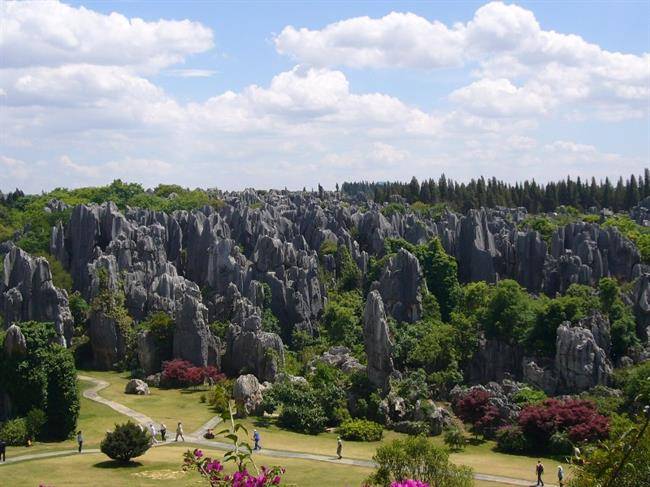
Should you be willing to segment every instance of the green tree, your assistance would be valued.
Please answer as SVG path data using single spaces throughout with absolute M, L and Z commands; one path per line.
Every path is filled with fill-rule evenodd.
M 132 458 L 136 458 L 144 454 L 151 447 L 151 438 L 149 434 L 146 430 L 142 429 L 133 422 L 129 421 L 127 423 L 116 425 L 114 431 L 107 433 L 100 446 L 100 450 L 110 458 L 122 462 L 129 462 Z
M 437 446 L 425 437 L 415 437 L 411 436 L 404 439 L 397 439 L 378 448 L 373 459 L 378 466 L 376 471 L 367 480 L 369 484 L 387 487 L 393 482 L 409 479 L 419 480 L 427 483 L 432 487 L 471 487 L 473 483 L 472 469 L 465 466 L 457 466 L 449 461 L 449 455 L 444 449 Z

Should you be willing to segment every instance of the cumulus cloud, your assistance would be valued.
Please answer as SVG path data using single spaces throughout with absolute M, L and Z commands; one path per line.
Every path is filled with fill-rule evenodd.
M 171 20 L 150 22 L 58 3 L 4 2 L 0 50 L 3 62 L 0 72 L 0 174 L 0 187 L 4 190 L 19 185 L 32 192 L 51 187 L 100 184 L 118 177 L 151 186 L 164 181 L 187 185 L 238 188 L 249 186 L 298 188 L 318 182 L 329 186 L 346 179 L 408 179 L 414 174 L 422 179 L 444 172 L 455 178 L 475 177 L 481 173 L 511 180 L 533 177 L 544 180 L 575 171 L 613 173 L 642 166 L 639 158 L 598 151 L 597 145 L 569 140 L 539 143 L 532 132 L 559 113 L 576 121 L 595 116 L 616 120 L 644 116 L 647 85 L 642 56 L 609 53 L 576 37 L 543 31 L 531 12 L 511 5 L 487 4 L 468 23 L 449 26 L 410 14 L 393 13 L 381 19 L 362 18 L 345 20 L 316 31 L 287 27 L 275 40 L 277 50 L 301 61 L 294 67 L 237 90 L 227 90 L 193 102 L 182 102 L 156 84 L 154 75 L 203 78 L 214 74 L 213 70 L 186 68 L 181 63 L 190 55 L 213 47 L 213 32 L 196 22 Z M 426 111 L 389 93 L 356 91 L 344 69 L 330 66 L 334 57 L 344 66 L 418 68 L 431 69 L 472 65 L 476 77 L 449 93 L 450 108 Z
M 544 113 L 557 101 L 579 103 L 592 115 L 605 119 L 639 118 L 647 114 L 650 95 L 650 54 L 639 55 L 610 52 L 573 34 L 565 34 L 543 29 L 532 12 L 516 5 L 492 2 L 479 8 L 470 21 L 450 26 L 409 13 L 391 13 L 381 18 L 358 17 L 334 23 L 317 30 L 287 26 L 273 39 L 278 52 L 291 56 L 299 61 L 321 66 L 341 65 L 356 68 L 412 68 L 429 70 L 462 66 L 475 66 L 475 74 L 482 79 L 454 92 L 451 99 L 470 110 L 496 116 Z M 515 88 L 516 79 L 526 79 L 526 85 Z M 493 100 L 499 96 L 504 96 L 504 105 Z
M 151 71 L 180 62 L 188 55 L 205 51 L 213 47 L 213 32 L 198 22 L 169 20 L 150 22 L 137 18 L 128 18 L 116 12 L 106 15 L 81 7 L 76 8 L 56 1 L 5 1 L 0 4 L 0 15 L 2 19 L 2 32 L 0 36 L 0 55 L 3 67 L 53 66 L 72 63 L 124 66 L 139 70 Z

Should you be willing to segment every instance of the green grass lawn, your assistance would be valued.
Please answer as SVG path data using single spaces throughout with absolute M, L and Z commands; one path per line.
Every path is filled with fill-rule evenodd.
M 59 486 L 109 485 L 113 487 L 166 485 L 185 486 L 205 485 L 196 473 L 181 471 L 182 456 L 186 448 L 175 446 L 167 446 L 150 449 L 144 456 L 135 459 L 132 466 L 122 466 L 111 461 L 101 454 L 76 455 L 65 457 L 26 462 L 0 467 L 0 477 L 3 485 L 32 487 L 41 484 Z M 371 473 L 370 469 L 294 459 L 280 459 L 256 455 L 256 464 L 270 466 L 280 463 L 288 470 L 284 478 L 288 485 L 297 485 L 302 487 L 333 486 L 360 486 L 365 478 Z M 224 452 L 216 451 L 212 452 L 204 450 L 208 454 L 220 458 Z
M 80 393 L 80 415 L 78 421 L 77 428 L 83 432 L 85 446 L 89 448 L 97 448 L 104 437 L 107 430 L 112 430 L 116 423 L 126 422 L 127 418 L 107 406 L 98 403 L 85 398 L 81 394 L 81 392 L 91 387 L 91 383 L 82 381 L 78 381 L 78 385 Z M 59 450 L 68 448 L 72 449 L 76 448 L 76 440 L 71 438 L 62 442 L 34 442 L 33 447 L 8 447 L 7 454 L 11 456 L 16 456 L 53 450 Z
M 151 395 L 145 396 L 132 395 L 123 393 L 125 386 L 129 379 L 129 372 L 95 371 L 80 371 L 81 374 L 104 380 L 112 384 L 107 388 L 102 390 L 98 393 L 103 397 L 125 405 L 130 408 L 145 414 L 158 423 L 165 423 L 170 433 L 175 430 L 178 420 L 183 422 L 185 433 L 193 432 L 217 414 L 205 403 L 200 403 L 200 396 L 207 391 L 196 389 L 170 389 L 150 388 Z
M 205 391 L 151 388 L 151 396 L 126 395 L 123 391 L 128 378 L 128 373 L 87 371 L 82 370 L 81 374 L 104 380 L 112 384 L 98 394 L 150 416 L 158 422 L 165 422 L 171 433 L 177 420 L 183 421 L 187 433 L 197 429 L 215 414 L 206 403 L 201 403 L 199 397 Z M 84 467 L 95 473 L 96 469 L 115 485 L 151 485 L 152 481 L 161 482 L 173 481 L 176 485 L 194 485 L 191 476 L 174 471 L 175 459 L 167 450 L 179 450 L 174 446 L 167 446 L 150 451 L 139 466 L 128 469 L 109 469 L 92 466 L 106 458 L 101 455 Z M 470 445 L 462 452 L 450 455 L 454 463 L 471 466 L 475 472 L 532 480 L 534 476 L 534 467 L 538 458 L 505 454 L 495 451 L 495 443 L 487 441 L 476 445 Z M 316 435 L 306 435 L 285 430 L 278 427 L 274 418 L 248 418 L 241 421 L 251 432 L 255 428 L 260 430 L 263 448 L 330 455 L 334 456 L 336 448 L 336 432 L 326 432 Z M 320 462 L 277 458 L 269 460 L 269 464 L 280 463 L 285 466 L 296 465 L 296 470 L 288 477 L 300 485 L 324 485 L 317 482 L 325 472 L 342 482 L 329 485 L 359 485 L 369 472 L 361 467 L 344 467 Z M 123 422 L 128 419 L 108 407 L 86 399 L 82 397 L 78 428 L 84 431 L 85 445 L 89 448 L 97 448 L 106 431 L 111 429 L 115 423 Z M 405 435 L 385 430 L 383 439 L 379 442 L 344 442 L 343 455 L 348 458 L 371 459 L 379 445 Z M 66 465 L 70 468 L 78 462 L 84 464 L 85 458 L 92 459 L 94 455 L 34 461 L 3 468 L 2 478 L 9 470 L 25 468 L 40 470 L 42 464 L 51 466 L 53 475 L 64 475 Z M 8 451 L 9 457 L 52 450 L 74 449 L 76 445 L 74 438 L 60 443 L 47 443 L 37 442 L 33 447 L 11 447 Z M 542 457 L 547 471 L 553 472 L 559 461 Z M 92 386 L 89 382 L 79 381 L 80 392 Z M 53 485 L 88 485 L 90 481 L 80 484 L 56 482 L 52 481 Z M 431 439 L 438 445 L 443 445 L 441 436 Z M 476 485 L 495 486 L 498 484 L 476 482 Z M 265 461 L 263 455 L 255 456 Z M 23 485 L 19 483 L 11 483 L 7 485 Z M 39 482 L 35 477 L 29 481 Z

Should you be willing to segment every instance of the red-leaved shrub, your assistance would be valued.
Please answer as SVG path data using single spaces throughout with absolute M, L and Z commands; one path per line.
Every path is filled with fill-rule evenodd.
M 490 403 L 491 393 L 481 389 L 470 389 L 467 393 L 458 399 L 454 404 L 454 409 L 459 418 L 467 423 L 471 423 L 475 432 L 482 433 L 487 436 L 492 436 L 498 427 L 503 424 L 503 420 L 497 407 Z
M 171 360 L 163 362 L 162 383 L 169 387 L 179 387 L 194 386 L 202 384 L 207 381 L 217 382 L 223 379 L 225 376 L 219 372 L 217 368 L 213 366 L 199 367 L 194 365 L 188 361 L 180 359 Z
M 547 444 L 551 436 L 556 432 L 566 432 L 572 442 L 592 441 L 607 438 L 609 431 L 609 419 L 598 413 L 594 404 L 590 401 L 574 399 L 561 400 L 557 399 L 548 399 L 540 403 L 529 405 L 520 412 L 518 422 L 526 437 L 540 446 Z

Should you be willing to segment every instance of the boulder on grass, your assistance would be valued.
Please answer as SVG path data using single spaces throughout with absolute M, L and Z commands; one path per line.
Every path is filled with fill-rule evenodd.
M 128 394 L 145 395 L 149 395 L 150 393 L 149 387 L 146 382 L 139 379 L 131 379 L 126 385 L 125 389 L 125 393 Z
M 253 414 L 260 414 L 262 401 L 262 388 L 257 378 L 252 374 L 240 375 L 235 382 L 233 389 L 233 395 L 236 405 L 238 417 L 244 417 Z

